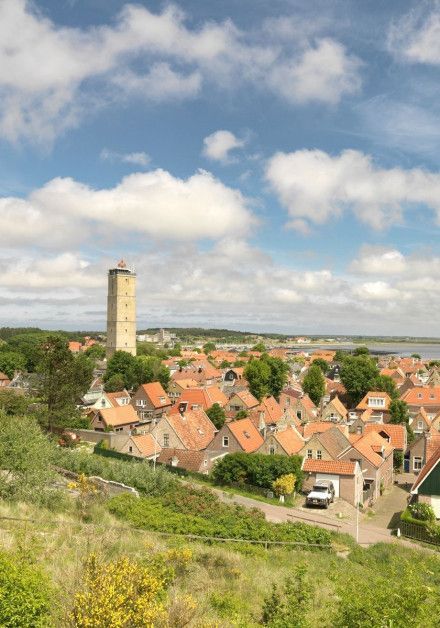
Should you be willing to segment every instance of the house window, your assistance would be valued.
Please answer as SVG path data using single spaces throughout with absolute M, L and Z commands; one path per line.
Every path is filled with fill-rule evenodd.
M 418 421 L 418 429 L 422 429 L 423 427 L 423 423 L 422 421 Z
M 310 449 L 308 449 L 307 452 L 307 457 L 308 459 L 312 459 L 313 455 L 313 451 Z
M 132 453 L 133 451 L 133 450 L 132 446 L 129 446 L 129 453 Z
M 223 436 L 222 442 L 222 446 L 225 447 L 229 447 L 229 437 L 227 436 Z
M 368 405 L 372 407 L 384 407 L 385 405 L 385 399 L 381 397 L 380 398 L 372 397 L 368 399 Z
M 169 434 L 164 434 L 163 437 L 163 446 L 165 447 L 169 447 Z
M 361 435 L 362 433 L 362 427 L 360 426 L 359 425 L 356 429 L 356 434 Z
M 299 409 L 296 413 L 297 418 L 300 420 L 302 420 L 302 411 L 300 410 Z
M 269 451 L 270 455 L 274 455 L 275 453 L 275 448 L 272 444 L 269 449 Z
M 322 460 L 322 452 L 321 450 L 317 450 L 316 455 L 317 460 Z
M 420 393 L 418 393 L 417 396 L 419 399 L 422 399 L 422 394 Z
M 414 457 L 413 460 L 413 470 L 416 471 L 420 471 L 422 468 L 422 458 L 420 457 Z

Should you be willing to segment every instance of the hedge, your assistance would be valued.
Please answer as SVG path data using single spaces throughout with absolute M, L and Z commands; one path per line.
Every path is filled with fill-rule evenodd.
M 218 461 L 215 465 L 211 475 L 215 483 L 222 485 L 242 485 L 246 484 L 267 489 L 272 489 L 273 482 L 281 476 L 289 474 L 295 475 L 296 479 L 295 488 L 298 492 L 301 488 L 303 479 L 303 473 L 301 469 L 302 457 L 298 456 L 269 455 L 239 452 L 227 455 Z

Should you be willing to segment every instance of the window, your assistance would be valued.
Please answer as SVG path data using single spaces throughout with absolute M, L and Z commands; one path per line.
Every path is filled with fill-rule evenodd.
M 317 450 L 316 455 L 317 460 L 322 460 L 322 452 L 321 450 Z
M 229 437 L 227 436 L 223 436 L 222 442 L 222 446 L 225 447 L 229 447 Z
M 356 434 L 361 435 L 362 433 L 362 427 L 360 426 L 359 425 L 356 429 Z
M 418 393 L 417 396 L 419 399 L 422 399 L 422 393 Z
M 297 410 L 296 414 L 298 419 L 301 420 L 302 420 L 302 412 L 301 410 Z
M 371 407 L 384 407 L 385 405 L 385 399 L 381 397 L 370 397 L 372 398 L 368 398 L 368 405 Z
M 169 434 L 164 434 L 163 437 L 163 446 L 165 447 L 169 447 Z
M 423 421 L 418 421 L 418 429 L 423 429 Z
M 275 453 L 275 448 L 272 444 L 269 449 L 269 453 L 270 455 L 274 455 Z
M 313 451 L 310 449 L 308 449 L 307 452 L 307 457 L 308 459 L 312 459 L 313 455 Z
M 131 446 L 129 446 L 129 453 L 132 453 L 133 451 L 133 447 Z
M 420 457 L 414 457 L 413 460 L 413 470 L 416 471 L 420 471 L 422 468 L 422 458 Z

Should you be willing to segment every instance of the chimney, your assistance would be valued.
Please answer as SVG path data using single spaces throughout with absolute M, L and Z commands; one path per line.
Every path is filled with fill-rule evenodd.
M 188 402 L 184 401 L 179 403 L 179 412 L 182 417 L 187 410 L 188 404 Z

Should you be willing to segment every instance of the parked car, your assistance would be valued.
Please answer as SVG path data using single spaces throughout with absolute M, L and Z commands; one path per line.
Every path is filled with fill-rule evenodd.
M 318 506 L 328 508 L 329 504 L 334 502 L 335 493 L 334 484 L 330 481 L 326 481 L 322 480 L 317 482 L 314 485 L 312 489 L 307 496 L 306 501 L 306 506 Z

